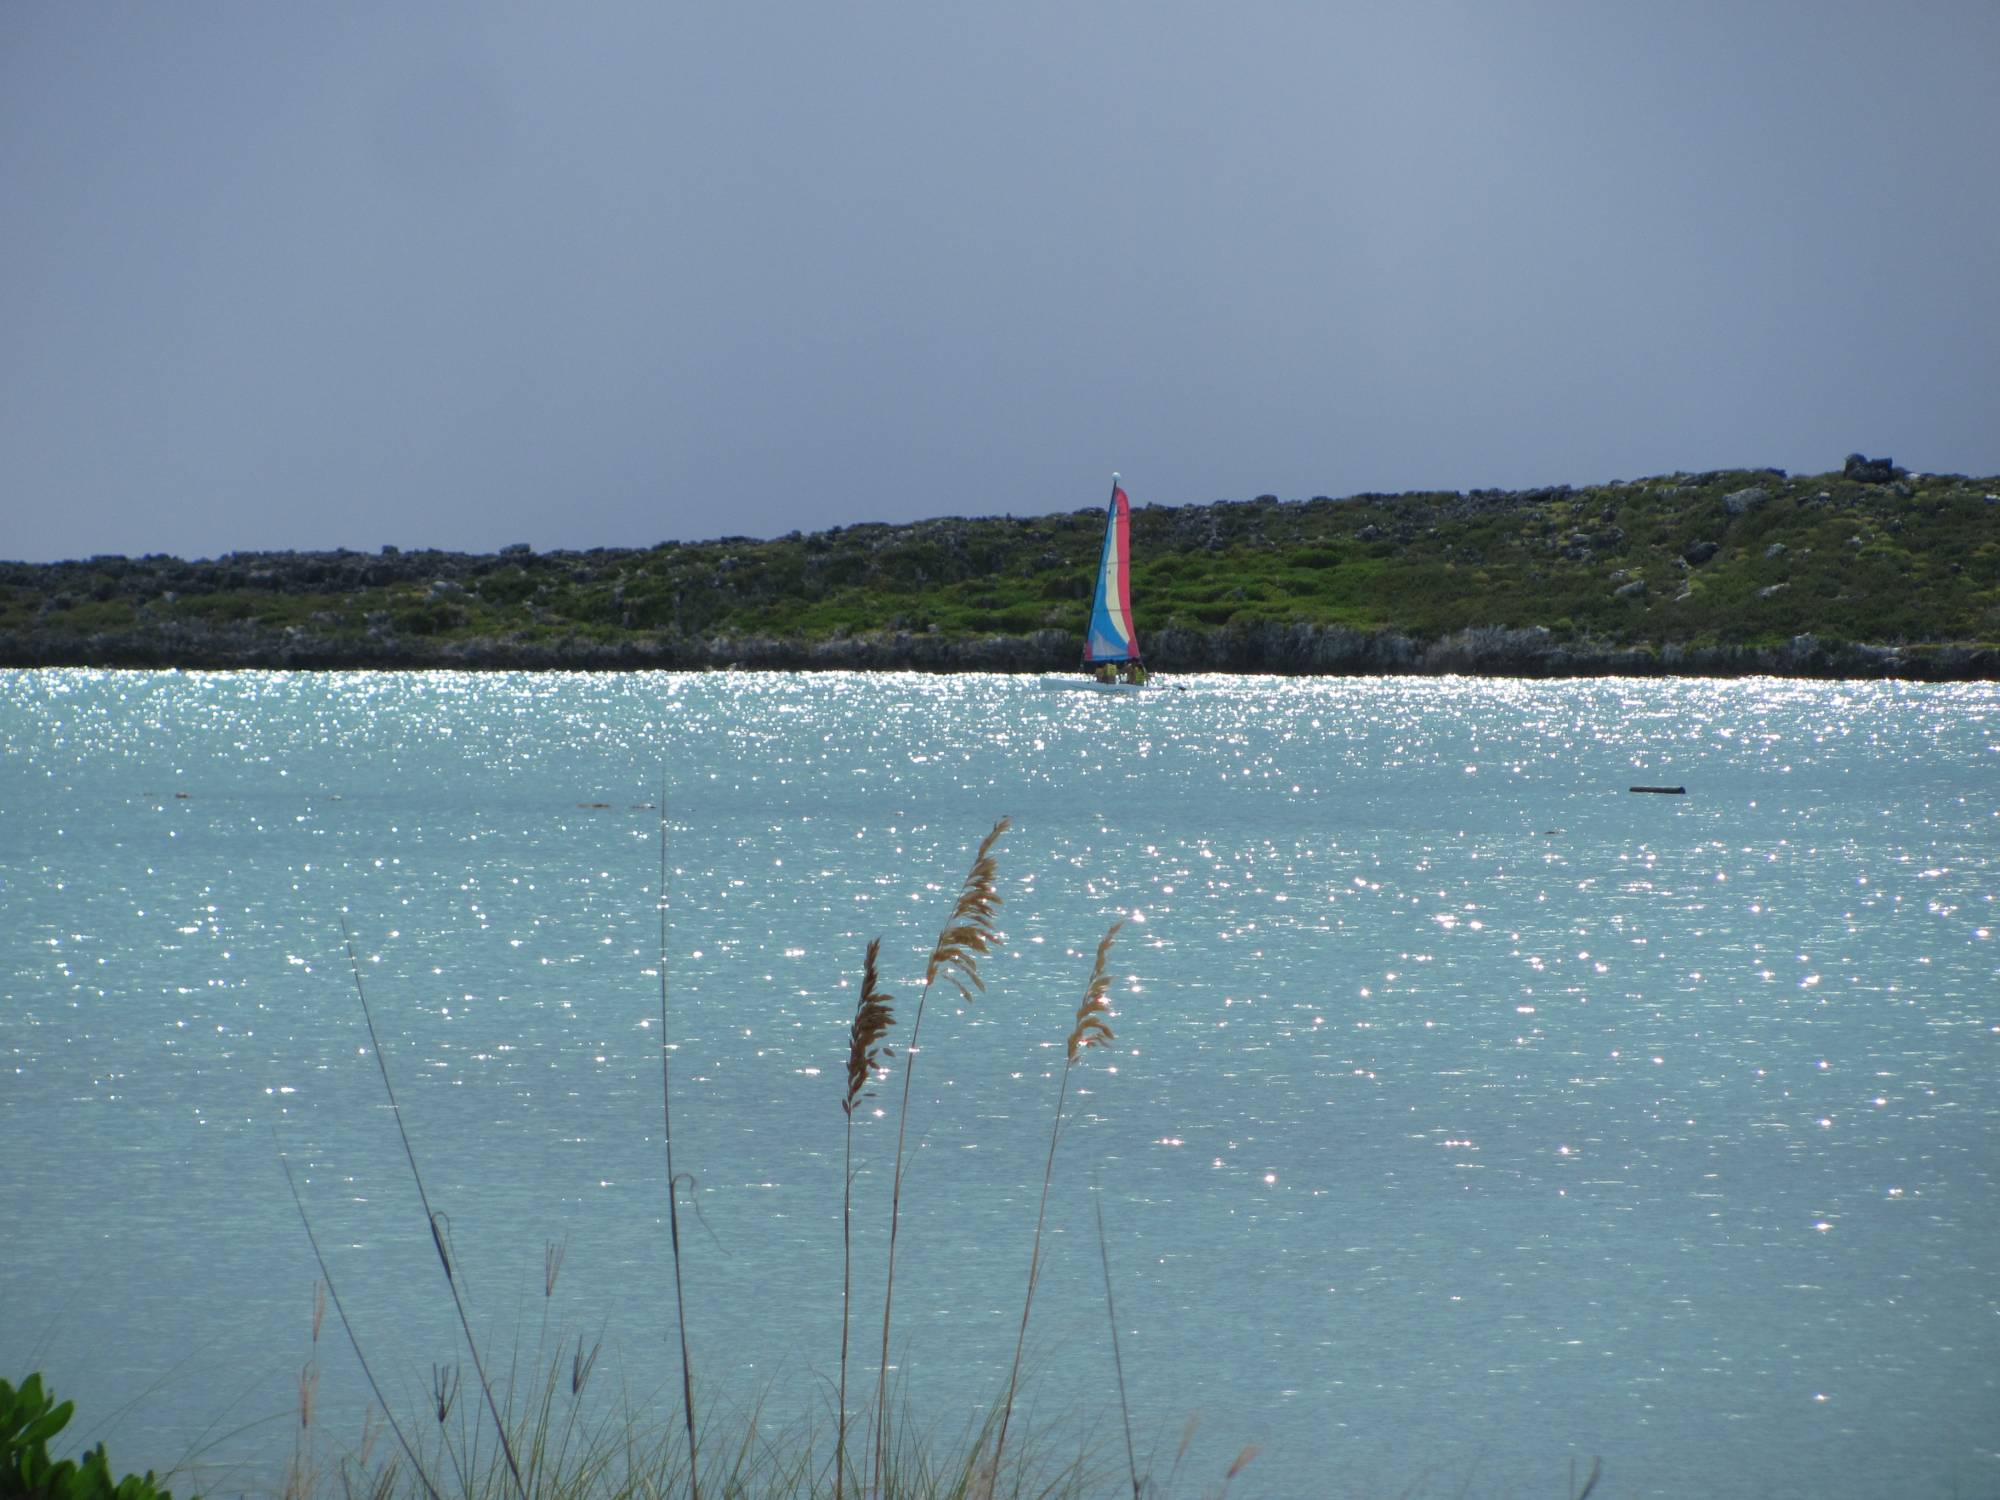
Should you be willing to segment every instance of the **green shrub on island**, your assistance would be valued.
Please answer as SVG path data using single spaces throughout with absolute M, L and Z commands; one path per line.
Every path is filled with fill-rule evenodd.
M 1720 470 L 1576 487 L 1136 506 L 1132 513 L 1133 615 L 1150 664 L 1158 669 L 1298 672 L 1620 670 L 1617 653 L 1633 653 L 1628 670 L 2000 676 L 2000 478 L 1915 474 L 1867 462 L 1842 473 L 1794 477 L 1777 470 Z M 54 564 L 0 563 L 0 665 L 674 667 L 746 665 L 1031 670 L 1074 666 L 1104 527 L 1101 508 L 1056 514 L 855 525 L 767 540 L 742 538 L 591 551 L 237 553 L 210 561 L 106 556 Z M 1466 632 L 1509 632 L 1507 650 L 1478 659 L 1448 643 Z M 1824 650 L 1833 637 L 1901 652 L 1901 659 Z M 1801 637 L 1821 642 L 1818 652 L 1790 650 Z

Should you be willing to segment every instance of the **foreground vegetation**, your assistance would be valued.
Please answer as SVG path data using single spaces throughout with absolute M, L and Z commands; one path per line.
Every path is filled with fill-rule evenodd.
M 1139 506 L 1133 513 L 1133 608 L 1148 659 L 1156 668 L 1291 671 L 1777 671 L 1929 677 L 2000 677 L 2000 478 L 1914 474 L 1856 456 L 1843 472 L 1793 478 L 1775 470 L 1726 470 L 1579 487 Z M 1103 531 L 1100 507 L 1064 514 L 844 527 L 764 541 L 738 537 L 636 550 L 536 553 L 521 545 L 488 557 L 439 552 L 233 554 L 215 561 L 105 557 L 61 564 L 0 564 L 0 664 L 585 667 L 721 665 L 1045 669 L 1074 665 Z
M 417 1142 L 408 1129 L 351 939 L 346 947 L 355 998 L 439 1267 L 438 1293 L 456 1311 L 460 1346 L 432 1369 L 430 1403 L 414 1414 L 385 1399 L 376 1352 L 358 1335 L 288 1162 L 283 1170 L 322 1278 L 314 1293 L 310 1353 L 300 1372 L 291 1452 L 262 1467 L 284 1476 L 245 1484 L 236 1472 L 204 1475 L 191 1455 L 182 1488 L 275 1493 L 283 1500 L 645 1500 L 1085 1500 L 1089 1497 L 1173 1497 L 1196 1429 L 1190 1421 L 1175 1453 L 1142 1455 L 1132 1441 L 1120 1363 L 1117 1397 L 1124 1442 L 1108 1438 L 1107 1414 L 1075 1399 L 1056 1403 L 1054 1418 L 1036 1416 L 1023 1395 L 1020 1366 L 1034 1304 L 1049 1186 L 1057 1167 L 1072 1068 L 1112 1041 L 1109 960 L 1120 923 L 1104 934 L 1080 989 L 1050 1123 L 1041 1203 L 1023 1270 L 1020 1334 L 1007 1384 L 983 1420 L 965 1433 L 938 1435 L 909 1416 L 888 1378 L 912 1060 L 927 1001 L 935 989 L 968 1007 L 984 999 L 983 964 L 999 940 L 1001 819 L 979 845 L 916 982 L 916 1005 L 905 1029 L 878 972 L 880 940 L 867 946 L 845 1059 L 843 1249 L 855 1211 L 854 1114 L 899 1065 L 903 1075 L 888 1212 L 888 1258 L 882 1271 L 881 1338 L 873 1380 L 847 1380 L 856 1267 L 844 1254 L 839 1395 L 796 1417 L 719 1409 L 705 1371 L 727 1367 L 727 1351 L 703 1349 L 700 1311 L 681 1296 L 680 1196 L 691 1176 L 673 1156 L 672 1032 L 667 980 L 666 823 L 661 830 L 659 1009 L 667 1241 L 660 1249 L 674 1279 L 672 1326 L 651 1330 L 678 1353 L 680 1383 L 658 1408 L 607 1410 L 590 1396 L 600 1346 L 551 1329 L 547 1313 L 563 1269 L 563 1245 L 551 1242 L 544 1261 L 544 1318 L 531 1346 L 496 1359 L 481 1349 L 446 1211 L 428 1191 Z M 151 1473 L 112 1484 L 101 1445 L 80 1463 L 49 1460 L 45 1445 L 69 1417 L 31 1376 L 18 1393 L 0 1382 L 0 1500 L 171 1500 Z M 340 1332 L 375 1398 L 358 1448 L 330 1444 L 321 1433 L 316 1403 L 324 1344 Z M 1221 1497 L 1258 1453 L 1249 1443 L 1197 1492 Z M 1118 1346 L 1111 1297 L 1113 1271 L 1100 1224 L 1108 1327 L 1115 1364 Z
M 262 1494 L 276 1500 L 679 1500 L 694 1494 L 753 1500 L 808 1500 L 863 1491 L 830 1480 L 825 1461 L 831 1443 L 823 1424 L 771 1424 L 764 1412 L 704 1412 L 703 1435 L 714 1440 L 697 1480 L 677 1428 L 651 1413 L 606 1410 L 593 1400 L 587 1350 L 582 1363 L 562 1352 L 498 1395 L 519 1480 L 494 1441 L 465 1416 L 462 1388 L 446 1388 L 436 1410 L 403 1416 L 411 1452 L 399 1453 L 387 1423 L 373 1411 L 358 1444 L 343 1444 L 324 1430 L 312 1395 L 318 1365 L 308 1365 L 293 1426 L 295 1437 L 275 1484 L 234 1469 L 212 1470 L 196 1454 L 169 1475 L 129 1474 L 116 1481 L 101 1442 L 78 1459 L 51 1459 L 47 1445 L 67 1426 L 73 1403 L 56 1404 L 35 1374 L 18 1391 L 0 1379 L 0 1495 L 7 1500 L 174 1500 L 174 1496 Z M 898 1500 L 989 1500 L 994 1493 L 1046 1500 L 1089 1500 L 1132 1494 L 1124 1474 L 1066 1442 L 1060 1449 L 1045 1426 L 1018 1439 L 997 1491 L 991 1485 L 995 1427 L 991 1417 L 964 1433 L 940 1436 L 899 1422 L 878 1494 Z M 1164 1456 L 1162 1473 L 1141 1481 L 1149 1495 L 1177 1494 L 1192 1422 L 1178 1451 Z M 1228 1472 L 1200 1492 L 1213 1497 L 1236 1477 Z
M 0 1378 L 0 1496 L 7 1500 L 171 1500 L 171 1493 L 161 1490 L 154 1474 L 128 1475 L 115 1481 L 102 1443 L 86 1451 L 79 1460 L 51 1458 L 47 1445 L 66 1428 L 73 1413 L 73 1402 L 58 1403 L 44 1389 L 39 1375 L 30 1374 L 18 1389 Z

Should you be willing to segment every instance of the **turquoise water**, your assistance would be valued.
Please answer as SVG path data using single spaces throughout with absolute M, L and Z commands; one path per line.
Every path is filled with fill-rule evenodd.
M 822 1404 L 838 1351 L 843 1058 L 863 946 L 876 935 L 906 1025 L 927 953 L 978 841 L 1000 815 L 1004 942 L 975 1005 L 933 995 L 915 1073 L 895 1356 L 920 1411 L 949 1428 L 996 1397 L 1011 1358 L 1062 1051 L 1098 938 L 1117 918 L 1115 1047 L 1080 1064 L 1058 1161 L 1030 1347 L 1038 1408 L 1091 1410 L 1122 1469 L 1092 1191 L 1101 1198 L 1138 1446 L 1170 1452 L 1199 1410 L 1181 1491 L 1209 1487 L 1246 1442 L 1263 1447 L 1231 1494 L 1556 1494 L 1598 1454 L 1615 1496 L 2000 1493 L 2000 878 L 2000 688 L 1769 682 L 1202 679 L 1140 700 L 1050 692 L 1030 678 L 829 675 L 373 675 L 0 672 L 0 1130 L 0 1374 L 42 1368 L 121 1468 L 197 1461 L 218 1493 L 267 1483 L 291 1451 L 317 1271 L 278 1162 L 289 1161 L 359 1338 L 395 1398 L 418 1407 L 456 1335 L 341 947 L 346 921 L 434 1204 L 445 1213 L 485 1347 L 533 1347 L 544 1326 L 604 1342 L 597 1391 L 664 1412 L 675 1382 L 661 1156 L 656 896 L 662 777 L 669 825 L 675 1151 L 701 1218 L 685 1226 L 693 1356 L 707 1392 L 781 1417 Z M 871 1381 L 900 1061 L 857 1135 L 857 1343 Z M 358 1444 L 365 1391 L 332 1316 L 318 1347 L 320 1430 Z M 545 1245 L 567 1242 L 558 1290 L 544 1303 Z M 1685 784 L 1686 797 L 1632 796 L 1630 784 Z

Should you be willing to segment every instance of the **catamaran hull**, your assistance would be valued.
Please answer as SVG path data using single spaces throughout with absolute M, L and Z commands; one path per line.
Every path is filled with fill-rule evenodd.
M 1041 680 L 1044 687 L 1055 690 L 1074 691 L 1111 695 L 1144 694 L 1160 691 L 1155 683 L 1105 682 L 1046 676 Z

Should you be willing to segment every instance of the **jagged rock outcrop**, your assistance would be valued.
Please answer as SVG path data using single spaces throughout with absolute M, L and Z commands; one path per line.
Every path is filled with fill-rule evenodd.
M 1891 458 L 1870 459 L 1859 453 L 1853 453 L 1846 458 L 1843 470 L 1843 477 L 1862 483 L 1887 484 L 1906 477 L 1907 471 L 1896 467 Z

